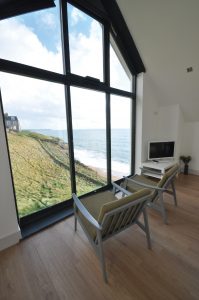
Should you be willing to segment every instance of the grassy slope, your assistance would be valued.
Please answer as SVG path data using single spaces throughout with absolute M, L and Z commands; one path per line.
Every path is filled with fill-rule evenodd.
M 57 144 L 57 139 L 47 137 L 40 135 L 35 135 L 27 133 L 8 133 L 8 138 L 12 165 L 17 201 L 18 208 L 20 216 L 23 216 L 38 210 L 65 200 L 71 198 L 71 193 L 69 167 L 69 161 L 67 147 L 64 149 Z M 76 161 L 77 180 L 78 194 L 82 194 L 98 188 L 104 184 L 105 180 L 98 175 L 95 171 Z M 49 150 L 51 154 L 61 161 L 66 166 L 56 163 L 44 149 L 42 145 Z M 37 140 L 40 139 L 41 143 Z

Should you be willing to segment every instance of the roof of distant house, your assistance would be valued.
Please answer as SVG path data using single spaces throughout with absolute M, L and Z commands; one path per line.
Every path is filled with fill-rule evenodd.
M 8 116 L 6 113 L 5 115 L 5 120 L 8 121 L 18 121 L 18 120 L 17 116 Z

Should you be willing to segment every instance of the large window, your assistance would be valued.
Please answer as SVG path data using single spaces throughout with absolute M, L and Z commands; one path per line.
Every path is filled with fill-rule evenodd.
M 19 216 L 21 217 L 71 198 L 70 165 L 68 151 L 65 102 L 64 97 L 64 87 L 60 85 L 43 81 L 20 76 L 4 74 L 0 76 L 2 92 L 3 104 L 5 115 L 5 121 L 9 147 L 14 180 Z
M 61 39 L 59 15 L 59 0 L 55 1 L 56 7 L 45 10 L 43 10 L 0 21 L 0 41 L 1 45 L 0 50 L 0 57 L 9 60 L 52 71 L 59 72 L 63 72 L 61 45 Z
M 110 46 L 110 84 L 112 87 L 122 89 L 120 90 L 132 91 L 132 79 L 131 81 L 132 76 L 126 64 L 125 63 L 123 58 L 112 37 L 110 36 L 111 43 Z
M 84 194 L 107 184 L 107 177 L 106 132 L 105 100 L 105 96 L 103 93 L 71 87 L 71 92 L 72 114 L 73 126 L 74 148 L 77 189 L 78 195 Z
M 68 13 L 69 35 L 70 56 L 71 68 L 71 72 L 83 76 L 91 76 L 100 80 L 103 81 L 103 41 L 102 37 L 103 27 L 99 22 L 89 16 L 73 6 L 68 3 Z
M 130 174 L 131 166 L 131 141 L 130 137 L 131 135 L 131 111 L 132 99 L 126 98 L 119 96 L 113 96 L 112 94 L 111 99 L 111 147 L 112 153 L 111 151 L 112 165 L 112 179 L 118 179 L 122 177 L 122 176 L 126 176 Z
M 133 169 L 132 162 L 132 149 L 134 145 L 131 139 L 134 120 L 131 114 L 135 96 L 133 89 L 132 75 L 110 32 L 110 24 L 101 17 L 95 16 L 92 10 L 80 10 L 81 5 L 77 8 L 72 1 L 56 1 L 55 7 L 0 21 L 0 70 L 4 71 L 0 75 L 0 85 L 3 104 L 5 124 L 9 148 L 13 178 L 19 217 L 26 220 L 33 213 L 40 216 L 45 211 L 62 208 L 72 202 L 72 193 L 79 195 L 95 192 L 107 186 L 113 181 L 130 174 Z M 1 70 L 2 60 L 4 64 Z

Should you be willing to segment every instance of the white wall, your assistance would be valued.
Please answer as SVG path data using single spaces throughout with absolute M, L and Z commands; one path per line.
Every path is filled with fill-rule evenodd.
M 138 78 L 137 99 L 137 122 L 136 126 L 137 130 L 136 143 L 136 172 L 139 173 L 139 167 L 143 161 L 147 161 L 148 149 L 148 141 L 169 140 L 173 140 L 176 142 L 175 151 L 175 157 L 177 160 L 182 153 L 183 155 L 182 144 L 184 128 L 184 118 L 179 104 L 173 105 L 162 106 L 158 100 L 157 96 L 155 92 L 155 87 L 153 83 L 150 78 L 150 74 L 141 74 Z
M 157 130 L 158 112 L 158 99 L 156 98 L 154 86 L 152 81 L 151 80 L 150 73 L 146 73 L 148 74 L 144 74 L 143 89 L 143 122 L 142 126 L 143 130 L 142 135 L 143 133 L 143 138 L 142 136 L 143 142 L 142 161 L 146 161 L 148 156 L 148 141 L 155 140 L 157 140 L 158 136 Z
M 180 106 L 179 104 L 163 106 L 159 103 L 157 97 L 154 96 L 153 86 L 148 74 L 142 74 L 138 76 L 137 89 L 137 106 L 136 135 L 136 173 L 140 173 L 140 167 L 142 162 L 147 160 L 147 153 L 148 141 L 153 140 L 175 140 L 175 157 L 177 161 L 181 155 L 190 155 L 192 159 L 189 165 L 189 173 L 195 174 L 199 175 L 199 122 L 186 122 Z
M 150 76 L 151 87 L 159 102 L 165 105 L 180 104 L 184 114 L 186 121 L 193 122 L 199 121 L 199 103 L 198 99 L 199 91 L 199 71 L 198 64 L 199 42 L 198 34 L 199 22 L 198 14 L 199 8 L 199 0 L 177 0 L 173 1 L 155 0 L 117 0 L 118 4 L 143 61 L 147 72 Z M 186 69 L 191 66 L 193 67 L 193 72 L 187 73 Z
M 198 15 L 199 5 L 199 1 L 195 0 L 186 1 L 178 0 L 173 1 L 145 0 L 117 0 L 118 4 L 144 63 L 147 72 L 144 76 L 143 83 L 143 101 L 142 115 L 143 125 L 141 130 L 142 134 L 140 138 L 142 141 L 142 160 L 147 159 L 147 141 L 150 139 L 174 139 L 177 141 L 176 146 L 176 158 L 181 154 L 192 155 L 192 160 L 190 166 L 191 170 L 196 173 L 199 169 L 199 146 L 198 142 L 199 122 L 199 103 L 198 99 L 199 91 L 199 72 L 198 63 L 199 43 L 198 34 L 199 20 Z M 187 73 L 186 69 L 191 66 L 193 67 L 193 72 Z
M 136 173 L 140 172 L 140 166 L 143 161 L 147 160 L 147 151 L 148 141 L 153 140 L 173 140 L 176 142 L 175 153 L 175 157 L 178 161 L 180 155 L 190 155 L 192 159 L 189 165 L 189 172 L 195 174 L 199 175 L 199 122 L 186 122 L 179 104 L 163 106 L 160 104 L 157 98 L 154 94 L 153 85 L 148 74 L 143 74 L 138 76 L 137 89 L 137 113 L 136 130 L 137 128 L 136 137 Z
M 181 154 L 184 155 L 190 155 L 192 158 L 191 162 L 189 163 L 190 173 L 191 173 L 199 175 L 199 122 L 186 122 L 184 126 L 184 130 L 183 134 L 182 145 Z
M 150 81 L 150 76 L 147 74 L 140 74 L 137 78 L 137 96 L 136 101 L 137 105 L 136 116 L 136 146 L 135 169 L 136 173 L 140 174 L 140 167 L 142 162 L 147 160 L 147 155 L 148 141 L 151 140 L 157 139 L 157 130 L 156 126 L 157 122 L 157 118 L 158 104 L 153 92 L 153 87 Z
M 178 120 L 177 127 L 178 125 L 177 132 L 177 140 L 178 142 L 176 146 L 177 146 L 176 149 L 176 157 L 178 157 L 183 154 L 182 151 L 183 135 L 184 133 L 185 121 L 183 113 L 181 108 L 179 105 L 178 114 Z
M 137 96 L 136 101 L 137 105 L 136 116 L 136 148 L 135 167 L 135 171 L 138 175 L 140 172 L 140 167 L 142 162 L 147 161 L 148 141 L 157 139 L 157 128 L 156 128 L 158 116 L 158 104 L 153 93 L 152 85 L 150 82 L 150 78 L 148 74 L 140 74 L 137 78 Z
M 3 125 L 3 119 L 2 110 L 0 106 L 0 250 L 8 247 L 18 242 L 21 236 L 17 220 L 14 198 L 11 179 L 8 157 L 4 130 Z
M 178 159 L 181 153 L 182 142 L 182 138 L 184 125 L 184 121 L 183 114 L 179 105 L 177 104 L 175 105 L 161 106 L 160 105 L 158 110 L 157 135 L 158 139 L 163 140 L 174 140 L 175 142 L 175 158 Z
M 177 138 L 178 132 L 177 134 L 178 124 L 178 105 L 169 105 L 167 106 L 160 106 L 158 110 L 158 123 L 157 125 L 158 137 L 166 140 L 176 140 Z

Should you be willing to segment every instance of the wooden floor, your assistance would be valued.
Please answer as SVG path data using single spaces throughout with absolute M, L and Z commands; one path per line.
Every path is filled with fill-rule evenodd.
M 174 207 L 172 199 L 169 195 L 165 197 L 168 214 L 169 225 L 165 225 L 157 212 L 149 210 L 149 222 L 152 240 L 152 250 L 147 250 L 144 232 L 134 226 L 104 243 L 109 281 L 108 285 L 103 282 L 98 261 L 80 226 L 76 235 L 73 229 L 73 218 L 68 219 L 25 240 L 19 244 L 0 253 L 0 299 L 16 300 L 43 299 L 97 300 L 98 299 L 131 300 L 135 299 L 168 300 L 176 299 L 183 300 L 199 299 L 199 176 L 190 175 L 188 176 L 180 175 L 176 183 L 177 187 L 178 207 Z

